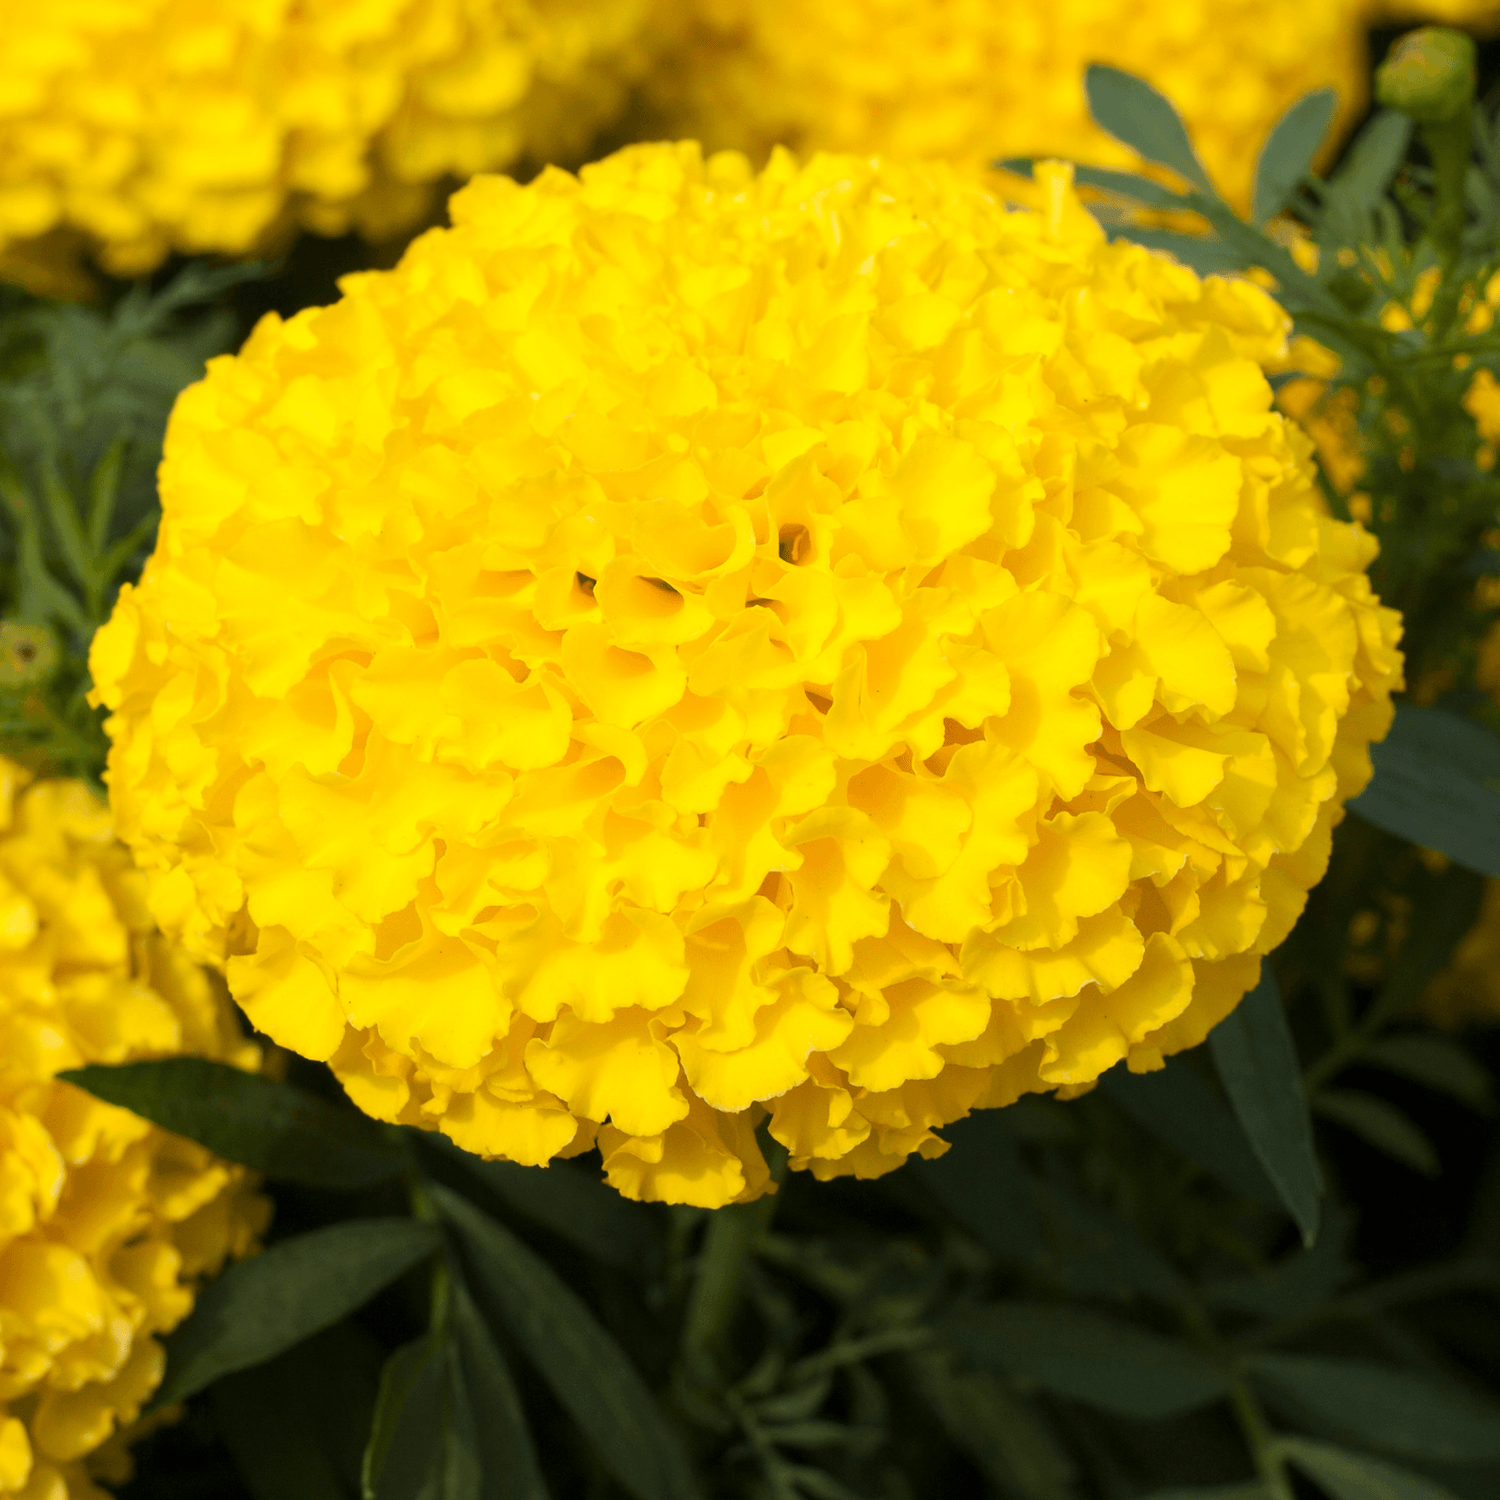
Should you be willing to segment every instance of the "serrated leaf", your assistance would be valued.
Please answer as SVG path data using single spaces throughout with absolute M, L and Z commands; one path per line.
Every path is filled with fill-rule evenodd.
M 1301 1230 L 1304 1244 L 1312 1244 L 1317 1232 L 1323 1183 L 1313 1146 L 1312 1133 L 1299 1062 L 1271 968 L 1263 965 L 1260 981 L 1233 1012 L 1209 1032 L 1210 1049 L 1232 1107 L 1257 1159 Z
M 1195 1409 L 1222 1398 L 1229 1389 L 1224 1373 L 1197 1350 L 1126 1322 L 1078 1308 L 1014 1301 L 968 1307 L 944 1321 L 938 1329 L 943 1342 L 972 1360 L 1053 1393 L 1135 1418 L 1157 1420 Z
M 1435 1149 L 1418 1128 L 1406 1115 L 1383 1099 L 1357 1090 L 1324 1088 L 1315 1095 L 1313 1103 L 1318 1114 L 1357 1134 L 1370 1145 L 1428 1177 L 1438 1175 L 1441 1165 Z
M 1077 164 L 1073 164 L 1074 184 L 1095 188 L 1136 202 L 1150 208 L 1167 209 L 1187 207 L 1186 197 L 1143 175 Z M 995 168 L 1027 177 L 1032 177 L 1037 158 L 1008 158 L 994 162 Z
M 1337 107 L 1337 95 L 1334 89 L 1326 88 L 1300 98 L 1280 119 L 1263 146 L 1257 163 L 1253 200 L 1253 222 L 1260 226 L 1283 210 L 1310 169 L 1326 136 Z
M 280 1242 L 259 1255 L 232 1266 L 200 1294 L 191 1317 L 168 1339 L 166 1375 L 150 1407 L 154 1411 L 187 1398 L 223 1375 L 259 1364 L 342 1319 L 440 1246 L 440 1236 L 433 1227 L 403 1218 L 349 1220 Z
M 1276 1444 L 1276 1452 L 1318 1482 L 1332 1500 L 1458 1500 L 1452 1492 L 1431 1480 L 1361 1454 L 1355 1454 L 1334 1446 L 1299 1438 L 1280 1438 Z
M 351 1109 L 342 1109 L 291 1085 L 207 1059 L 178 1057 L 111 1066 L 97 1065 L 62 1072 L 56 1076 L 109 1103 L 126 1108 L 166 1130 L 188 1137 L 219 1155 L 274 1178 L 333 1190 L 362 1188 L 397 1175 L 402 1169 L 402 1156 L 375 1122 Z
M 1150 162 L 1168 167 L 1210 196 L 1216 196 L 1204 168 L 1196 156 L 1180 116 L 1168 99 L 1144 80 L 1116 68 L 1095 63 L 1086 70 L 1085 87 L 1091 115 L 1102 128 Z
M 1099 1091 L 1159 1139 L 1232 1188 L 1260 1203 L 1279 1207 L 1280 1198 L 1256 1158 L 1227 1101 L 1185 1058 L 1178 1058 L 1154 1072 L 1135 1075 L 1118 1066 L 1101 1076 Z
M 456 1233 L 471 1290 L 490 1319 L 504 1324 L 526 1358 L 536 1366 L 557 1398 L 592 1443 L 599 1461 L 638 1500 L 697 1500 L 697 1484 L 676 1437 L 630 1360 L 575 1295 L 540 1258 L 506 1229 L 456 1193 L 433 1184 L 433 1198 Z
M 1399 705 L 1387 739 L 1369 747 L 1375 775 L 1363 792 L 1348 803 L 1349 810 L 1385 831 L 1441 853 L 1464 867 L 1492 877 L 1500 876 L 1500 738 L 1487 729 L 1439 708 Z
M 1500 1459 L 1500 1410 L 1452 1382 L 1363 1360 L 1259 1352 L 1246 1361 L 1256 1384 L 1297 1419 L 1386 1451 L 1427 1460 L 1468 1463 Z
M 1406 1077 L 1459 1100 L 1478 1110 L 1486 1111 L 1493 1107 L 1493 1082 L 1487 1069 L 1457 1042 L 1427 1033 L 1408 1033 L 1381 1037 L 1366 1045 L 1360 1055 L 1360 1061 Z

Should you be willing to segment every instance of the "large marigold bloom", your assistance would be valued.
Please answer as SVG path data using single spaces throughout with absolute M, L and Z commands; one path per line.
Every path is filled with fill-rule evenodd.
M 151 1397 L 164 1369 L 160 1337 L 189 1313 L 196 1285 L 231 1255 L 243 1254 L 264 1224 L 266 1204 L 252 1193 L 243 1170 L 53 1078 L 67 1068 L 188 1052 L 254 1067 L 256 1058 L 203 970 L 157 931 L 148 914 L 142 879 L 113 835 L 108 809 L 82 782 L 53 780 L 31 783 L 19 766 L 0 760 L 0 1273 L 0 1495 L 107 1498 L 88 1478 L 96 1462 L 118 1463 L 97 1450 Z
M 611 1181 L 631 1195 L 713 1205 L 759 1193 L 767 1177 L 751 1128 L 764 1116 L 798 1168 L 872 1176 L 941 1146 L 934 1127 L 1027 1090 L 1084 1086 L 1123 1057 L 1140 1070 L 1195 1042 L 1240 999 L 1324 868 L 1330 827 L 1370 773 L 1365 745 L 1387 727 L 1399 622 L 1370 595 L 1371 538 L 1320 511 L 1304 436 L 1275 412 L 1256 360 L 1284 347 L 1284 318 L 1264 293 L 1105 239 L 1051 167 L 1047 213 L 1013 212 L 959 170 L 777 153 L 758 177 L 743 157 L 663 144 L 630 149 L 581 173 L 476 180 L 394 271 L 347 277 L 337 306 L 273 318 L 180 399 L 167 438 L 158 551 L 96 642 L 91 665 L 112 716 L 111 797 L 168 926 L 218 962 L 255 1023 L 283 1044 L 330 1063 L 360 1106 L 385 1119 L 439 1127 L 463 1147 L 534 1164 L 599 1141 Z
M 615 112 L 641 66 L 650 0 L 123 0 L 55 0 L 41 4 L 8 4 L 0 36 L 0 248 L 65 225 L 98 241 L 105 265 L 127 274 L 150 268 L 169 251 L 244 253 L 286 219 L 335 234 L 354 224 L 385 233 L 421 215 L 434 180 L 503 167 L 524 157 L 551 160 L 581 154 L 595 130 Z
M 1214 180 L 1236 206 L 1248 211 L 1255 164 L 1262 143 L 1280 115 L 1303 94 L 1328 85 L 1340 91 L 1341 123 L 1356 121 L 1368 95 L 1364 0 L 1061 0 L 1041 5 L 992 0 L 829 0 L 811 7 L 794 0 L 693 0 L 682 42 L 665 53 L 652 81 L 652 94 L 668 123 L 713 145 L 763 152 L 772 145 L 938 157 L 978 164 L 1004 155 L 1060 156 L 1107 165 L 1130 165 L 1132 158 L 1089 119 L 1083 76 L 1089 63 L 1106 62 L 1143 77 L 1174 100 Z

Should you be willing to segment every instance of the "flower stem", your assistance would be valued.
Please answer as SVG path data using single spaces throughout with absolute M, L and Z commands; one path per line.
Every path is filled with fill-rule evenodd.
M 1241 1378 L 1236 1380 L 1232 1393 L 1232 1404 L 1238 1424 L 1249 1448 L 1269 1500 L 1295 1500 L 1295 1495 L 1283 1460 L 1276 1448 L 1274 1439 L 1259 1403 L 1248 1383 Z

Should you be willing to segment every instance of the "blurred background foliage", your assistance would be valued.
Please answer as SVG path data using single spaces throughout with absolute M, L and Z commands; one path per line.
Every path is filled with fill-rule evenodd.
M 1095 69 L 1090 87 L 1098 121 L 1162 169 L 1154 176 L 1081 171 L 1110 230 L 1166 247 L 1203 269 L 1247 272 L 1275 290 L 1297 322 L 1293 357 L 1272 383 L 1317 441 L 1329 506 L 1381 535 L 1377 589 L 1406 612 L 1410 689 L 1371 786 L 1339 831 L 1330 873 L 1258 989 L 1204 1047 L 1153 1075 L 1112 1074 L 1070 1103 L 1034 1097 L 954 1126 L 951 1153 L 870 1183 L 787 1178 L 774 1198 L 717 1213 L 628 1203 L 603 1186 L 590 1157 L 538 1171 L 482 1161 L 354 1114 L 324 1069 L 289 1058 L 279 1081 L 186 1061 L 89 1070 L 75 1081 L 268 1174 L 278 1207 L 267 1251 L 217 1282 L 173 1341 L 159 1408 L 185 1407 L 142 1439 L 126 1500 L 498 1500 L 729 1497 L 889 1500 L 990 1494 L 1008 1500 L 1482 1500 L 1500 1493 L 1500 1156 L 1494 1119 L 1500 1012 L 1500 537 L 1500 43 L 1479 51 L 1477 108 L 1436 119 L 1377 109 L 1326 177 L 1309 173 L 1332 108 L 1315 98 L 1293 111 L 1263 153 L 1253 224 L 1239 219 L 1207 188 L 1167 102 L 1125 75 Z M 137 287 L 100 283 L 94 305 L 55 305 L 0 292 L 0 743 L 39 768 L 98 777 L 105 742 L 86 700 L 85 645 L 152 543 L 155 463 L 174 394 L 261 315 L 332 300 L 338 274 L 391 260 L 355 240 L 302 240 L 275 266 L 172 265 Z

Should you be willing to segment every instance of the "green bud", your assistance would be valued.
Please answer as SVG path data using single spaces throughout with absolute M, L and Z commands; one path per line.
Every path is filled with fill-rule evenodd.
M 1471 109 L 1476 89 L 1476 48 L 1473 39 L 1463 32 L 1441 27 L 1424 27 L 1403 35 L 1396 41 L 1375 76 L 1375 97 L 1382 106 L 1401 111 L 1422 125 L 1438 125 L 1454 120 Z
M 34 688 L 46 682 L 57 668 L 59 657 L 58 647 L 49 629 L 42 625 L 7 620 L 0 623 L 0 691 L 14 691 Z

